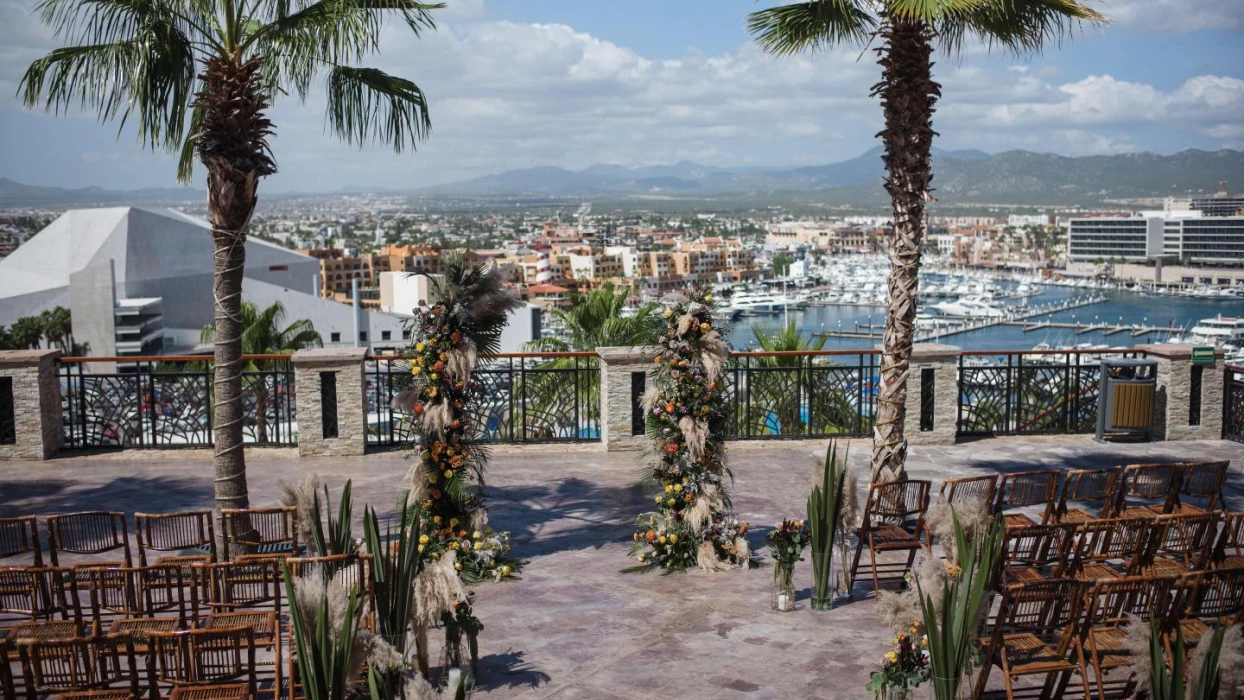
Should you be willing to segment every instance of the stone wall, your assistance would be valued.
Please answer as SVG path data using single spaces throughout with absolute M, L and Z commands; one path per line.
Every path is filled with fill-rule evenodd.
M 958 347 L 933 343 L 919 343 L 914 346 L 908 376 L 904 433 L 909 445 L 949 445 L 955 443 L 958 413 L 958 394 L 957 379 Z M 921 431 L 920 426 L 922 395 L 921 375 L 926 367 L 934 371 L 934 421 L 932 430 Z
M 295 353 L 291 360 L 294 367 L 298 423 L 298 447 L 300 456 L 355 456 L 364 454 L 367 428 L 364 389 L 364 364 L 367 350 L 361 347 L 302 350 Z M 323 429 L 321 395 L 321 372 L 333 372 L 336 376 L 336 386 L 338 437 L 325 438 Z
M 632 424 L 633 411 L 632 398 L 632 372 L 644 372 L 647 377 L 646 386 L 651 386 L 652 380 L 654 349 L 635 347 L 603 347 L 596 350 L 600 358 L 601 404 L 601 427 L 602 441 L 607 451 L 640 451 L 649 443 L 646 435 L 632 436 Z
M 22 350 L 18 351 L 0 351 L 0 376 L 12 379 L 16 440 L 16 444 L 0 444 L 0 461 L 41 460 L 51 457 L 61 447 L 63 418 L 56 360 L 61 356 L 60 350 Z
M 1200 425 L 1190 425 L 1193 365 L 1191 359 L 1193 346 L 1184 344 L 1156 344 L 1138 346 L 1149 358 L 1157 362 L 1157 390 L 1154 409 L 1154 440 L 1212 440 L 1221 438 L 1224 400 L 1224 363 L 1222 350 L 1216 351 L 1213 365 L 1201 365 Z

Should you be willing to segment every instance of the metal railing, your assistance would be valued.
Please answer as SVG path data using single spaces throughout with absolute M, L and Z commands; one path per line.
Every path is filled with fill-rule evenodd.
M 1239 442 L 1244 442 L 1244 365 L 1227 365 L 1224 375 L 1225 384 L 1224 391 L 1223 438 Z
M 476 439 L 504 443 L 591 442 L 600 440 L 600 372 L 598 355 L 593 352 L 569 352 L 565 353 L 504 353 L 473 371 L 474 399 L 466 408 L 467 419 Z M 393 409 L 393 399 L 412 385 L 409 360 L 395 355 L 372 356 L 366 360 L 364 394 L 367 427 L 366 444 L 373 448 L 396 447 L 411 444 L 413 436 L 409 417 Z
M 65 449 L 211 447 L 213 443 L 213 385 L 211 356 L 123 356 L 119 357 L 63 357 L 59 363 L 64 445 Z M 288 355 L 245 355 L 242 375 L 244 436 L 245 444 L 272 446 L 297 445 L 294 372 Z
M 876 394 L 879 378 L 879 353 L 875 351 L 787 351 L 783 352 L 739 352 L 733 354 L 726 371 L 729 408 L 728 437 L 738 439 L 771 439 L 839 436 L 868 436 L 872 431 L 876 406 Z
M 965 437 L 1075 433 L 1093 433 L 1096 427 L 1100 378 L 1100 356 L 1106 354 L 1134 357 L 1142 355 L 1135 350 L 965 351 L 959 354 L 957 435 Z

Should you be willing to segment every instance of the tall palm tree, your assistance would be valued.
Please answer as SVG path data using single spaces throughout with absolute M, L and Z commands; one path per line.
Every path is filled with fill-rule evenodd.
M 823 335 L 809 338 L 800 333 L 794 321 L 790 321 L 783 326 L 769 327 L 761 325 L 752 326 L 753 337 L 760 349 L 765 352 L 816 351 L 823 349 L 828 337 Z M 756 358 L 758 365 L 775 367 L 786 366 L 799 366 L 799 357 L 763 356 Z
M 309 320 L 303 318 L 284 326 L 285 310 L 281 302 L 276 302 L 261 311 L 253 302 L 243 302 L 241 308 L 242 328 L 242 355 L 292 354 L 295 350 L 322 346 L 322 339 Z M 254 397 L 256 408 L 256 441 L 261 444 L 268 443 L 267 418 L 269 391 L 264 372 L 272 368 L 272 360 L 250 359 L 242 362 L 243 371 L 251 376 L 250 390 Z M 214 342 L 216 328 L 210 324 L 202 328 L 201 337 L 203 343 Z
M 268 141 L 276 129 L 265 113 L 278 95 L 292 95 L 304 102 L 315 81 L 323 76 L 327 108 L 326 123 L 338 138 L 352 144 L 383 142 L 399 152 L 423 140 L 431 128 L 424 93 L 411 81 L 354 64 L 378 48 L 386 19 L 399 16 L 415 35 L 435 27 L 430 11 L 444 6 L 409 0 L 40 0 L 36 9 L 64 46 L 31 63 L 18 88 L 25 105 L 60 113 L 80 107 L 95 110 L 100 120 L 135 124 L 143 146 L 181 153 L 177 178 L 189 183 L 195 158 L 206 167 L 209 216 L 214 244 L 215 405 L 214 410 L 215 497 L 217 508 L 248 506 L 243 441 L 241 364 L 243 324 L 241 300 L 247 230 L 256 205 L 259 180 L 278 170 Z
M 888 245 L 891 269 L 888 279 L 889 305 L 884 332 L 872 460 L 873 480 L 894 480 L 904 475 L 907 444 L 903 431 L 908 374 L 914 334 L 920 249 L 925 232 L 925 205 L 930 196 L 932 116 L 942 88 L 932 77 L 934 47 L 954 56 L 969 36 L 1018 55 L 1030 54 L 1070 36 L 1081 23 L 1104 24 L 1107 19 L 1077 0 L 813 0 L 756 11 L 748 17 L 748 28 L 763 49 L 778 56 L 821 50 L 842 44 L 865 44 L 875 38 L 881 41 L 876 51 L 883 75 L 871 92 L 881 100 L 885 126 L 879 134 L 884 145 L 885 187 L 892 200 L 893 230 Z

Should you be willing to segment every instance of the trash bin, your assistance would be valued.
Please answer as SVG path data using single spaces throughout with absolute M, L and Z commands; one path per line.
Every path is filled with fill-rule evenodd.
M 1137 358 L 1109 358 L 1101 361 L 1097 427 L 1095 439 L 1103 442 L 1107 436 L 1148 440 L 1152 438 L 1153 426 L 1154 400 L 1156 389 L 1156 361 Z

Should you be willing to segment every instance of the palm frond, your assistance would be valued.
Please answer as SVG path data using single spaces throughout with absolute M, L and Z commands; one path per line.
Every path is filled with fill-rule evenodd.
M 1108 24 L 1108 18 L 1077 0 L 978 0 L 963 11 L 949 13 L 936 24 L 939 43 L 942 49 L 952 54 L 960 52 L 968 34 L 977 36 L 991 48 L 997 46 L 1010 53 L 1020 55 L 1035 53 L 1047 45 L 1059 45 L 1085 24 L 1096 27 Z
M 800 52 L 825 50 L 840 44 L 856 44 L 865 42 L 877 26 L 876 19 L 856 0 L 811 0 L 813 1 L 779 6 L 751 13 L 747 21 L 748 31 L 766 52 L 779 55 L 792 55 Z
M 377 69 L 337 66 L 330 71 L 327 82 L 328 122 L 331 129 L 345 142 L 360 146 L 373 141 L 390 145 L 399 153 L 408 145 L 412 148 L 427 137 L 431 127 L 425 96 L 417 85 L 409 80 L 389 75 Z

